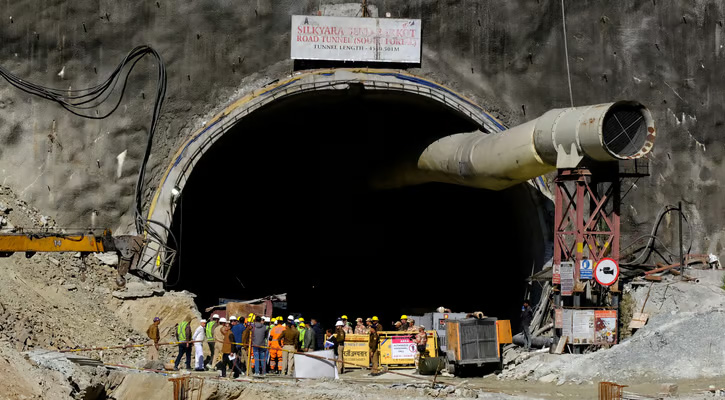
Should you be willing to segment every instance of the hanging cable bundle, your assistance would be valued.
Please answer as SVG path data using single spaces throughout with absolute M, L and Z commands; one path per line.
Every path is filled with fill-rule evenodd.
M 153 57 L 158 69 L 157 79 L 156 96 L 153 110 L 151 124 L 148 132 L 146 148 L 137 179 L 135 194 L 135 225 L 137 232 L 141 233 L 145 232 L 155 239 L 167 251 L 171 250 L 163 244 L 164 240 L 151 225 L 152 223 L 160 226 L 169 233 L 169 237 L 175 241 L 170 228 L 154 221 L 148 221 L 143 216 L 143 198 L 146 167 L 151 153 L 154 135 L 158 126 L 161 110 L 165 97 L 167 86 L 166 68 L 161 57 L 155 49 L 145 45 L 136 47 L 126 55 L 107 79 L 94 87 L 73 90 L 51 88 L 33 83 L 22 79 L 0 66 L 0 76 L 17 88 L 27 93 L 55 102 L 73 114 L 84 118 L 98 120 L 106 118 L 115 112 L 121 104 L 128 82 L 128 77 L 138 62 L 148 55 Z M 98 109 L 106 104 L 121 82 L 120 96 L 112 107 L 101 114 Z M 95 116 L 88 110 L 96 110 Z

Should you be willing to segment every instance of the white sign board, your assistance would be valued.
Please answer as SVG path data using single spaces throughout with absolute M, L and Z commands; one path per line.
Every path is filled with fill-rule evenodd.
M 610 258 L 602 258 L 597 264 L 594 273 L 594 277 L 597 282 L 601 285 L 606 286 L 610 286 L 616 282 L 618 278 L 619 274 L 619 268 L 618 263 L 614 260 Z
M 570 296 L 573 294 L 574 286 L 574 266 L 573 262 L 562 262 L 560 266 L 560 276 L 561 296 Z
M 417 352 L 417 347 L 415 343 L 407 336 L 394 336 L 391 341 L 391 359 L 414 359 Z
M 307 16 L 292 16 L 291 45 L 291 59 L 388 62 L 409 63 L 420 63 L 421 51 L 421 20 L 380 18 L 362 18 Z
M 573 338 L 572 328 L 573 310 L 567 309 L 562 309 L 562 336 L 568 336 L 569 338 Z
M 573 344 L 581 344 L 592 343 L 594 340 L 595 323 L 594 310 L 573 310 L 572 324 Z

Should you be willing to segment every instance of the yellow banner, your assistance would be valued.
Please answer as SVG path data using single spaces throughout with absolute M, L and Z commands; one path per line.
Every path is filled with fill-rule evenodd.
M 344 348 L 344 361 L 364 366 L 369 366 L 369 347 L 367 342 L 350 342 L 346 340 Z M 346 368 L 359 368 L 359 367 L 346 364 Z

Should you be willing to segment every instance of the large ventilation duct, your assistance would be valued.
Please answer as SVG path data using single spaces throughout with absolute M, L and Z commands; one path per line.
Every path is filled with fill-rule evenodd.
M 551 110 L 536 119 L 499 133 L 487 134 L 480 131 L 458 134 L 442 138 L 428 146 L 418 160 L 418 168 L 430 174 L 432 180 L 495 190 L 501 190 L 560 168 L 574 168 L 582 165 L 582 161 L 586 159 L 602 162 L 642 158 L 651 150 L 655 139 L 654 123 L 649 111 L 638 102 L 620 101 L 620 102 L 573 108 Z

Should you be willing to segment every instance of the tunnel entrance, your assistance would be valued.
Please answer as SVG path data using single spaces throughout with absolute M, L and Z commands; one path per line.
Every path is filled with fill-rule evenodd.
M 532 196 L 542 196 L 524 184 L 499 192 L 435 183 L 377 191 L 369 184 L 375 177 L 412 162 L 429 143 L 443 136 L 477 129 L 475 124 L 450 108 L 422 96 L 396 92 L 367 91 L 354 85 L 348 90 L 318 91 L 278 100 L 250 114 L 225 133 L 196 164 L 175 209 L 172 230 L 179 242 L 179 253 L 167 281 L 171 289 L 196 292 L 199 309 L 218 304 L 220 298 L 248 299 L 288 292 L 288 310 L 330 324 L 342 313 L 354 318 L 378 315 L 384 323 L 397 319 L 401 313 L 419 314 L 443 306 L 459 312 L 480 310 L 491 316 L 516 319 L 526 288 L 525 278 L 544 261 L 539 212 Z

